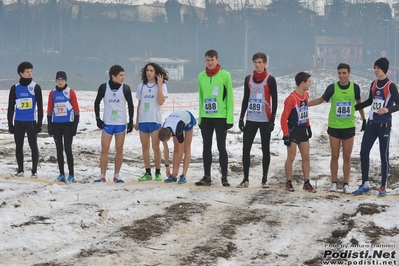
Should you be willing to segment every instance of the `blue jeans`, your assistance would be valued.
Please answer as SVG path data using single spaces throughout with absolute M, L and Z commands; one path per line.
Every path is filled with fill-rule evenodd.
M 371 149 L 378 136 L 379 142 L 380 153 L 381 165 L 381 187 L 386 187 L 388 177 L 389 167 L 389 147 L 391 127 L 381 127 L 380 124 L 367 123 L 366 129 L 364 133 L 361 145 L 360 158 L 361 158 L 362 184 L 369 180 L 369 164 L 370 160 L 369 157 Z

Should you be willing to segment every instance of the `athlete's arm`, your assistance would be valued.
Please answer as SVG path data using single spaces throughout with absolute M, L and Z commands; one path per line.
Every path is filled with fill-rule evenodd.
M 396 104 L 392 106 L 387 108 L 390 113 L 391 113 L 395 112 L 399 110 L 399 95 L 398 90 L 395 84 L 393 83 L 391 83 L 389 88 L 391 95 L 392 99 L 395 103 Z
M 308 106 L 310 106 L 308 107 L 318 105 L 324 102 L 324 99 L 321 97 L 314 99 L 308 102 Z
M 230 125 L 234 124 L 234 97 L 233 92 L 232 81 L 230 73 L 226 71 L 225 79 L 224 84 L 226 86 L 227 92 L 226 102 L 227 106 L 227 111 L 226 124 Z
M 268 81 L 268 85 L 270 90 L 270 94 L 272 99 L 272 104 L 271 117 L 271 121 L 273 121 L 274 122 L 277 110 L 278 102 L 277 85 L 276 81 L 274 77 L 271 77 Z
M 124 92 L 125 98 L 127 102 L 128 107 L 129 121 L 132 121 L 134 116 L 134 106 L 132 96 L 131 90 L 129 86 L 125 84 L 124 85 Z
M 373 82 L 370 87 L 369 96 L 369 98 L 365 101 L 361 103 L 357 104 L 356 103 L 355 109 L 357 110 L 364 109 L 366 107 L 371 105 L 373 100 L 372 97 L 372 90 Z
M 163 88 L 164 82 L 163 84 L 164 78 L 165 77 L 162 74 L 158 75 L 157 76 L 156 81 L 157 79 L 158 93 L 158 103 L 159 105 L 163 105 L 165 101 L 165 95 L 163 93 Z
M 37 83 L 34 89 L 36 99 L 38 119 L 37 121 L 40 126 L 42 125 L 43 115 L 43 103 L 42 92 L 41 88 Z
M 100 103 L 104 96 L 105 92 L 105 83 L 99 86 L 96 98 L 94 104 L 94 108 L 96 120 L 98 118 L 100 118 Z
M 250 76 L 248 76 L 245 78 L 244 85 L 244 90 L 242 103 L 240 117 L 240 118 L 238 119 L 243 120 L 248 107 L 249 96 L 250 92 L 248 85 Z
M 289 116 L 292 110 L 295 105 L 295 99 L 290 95 L 285 99 L 284 104 L 284 108 L 282 113 L 281 116 L 280 122 L 282 131 L 283 131 L 283 136 L 289 136 L 288 121 Z
M 15 102 L 16 98 L 15 93 L 15 85 L 13 85 L 10 90 L 9 95 L 8 106 L 8 110 L 7 114 L 8 124 L 13 124 L 13 120 L 15 108 Z
M 179 143 L 183 143 L 184 141 L 184 129 L 185 125 L 183 121 L 179 121 L 176 127 L 176 137 Z

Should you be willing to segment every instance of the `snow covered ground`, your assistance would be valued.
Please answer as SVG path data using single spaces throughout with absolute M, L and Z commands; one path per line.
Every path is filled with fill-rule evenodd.
M 260 189 L 261 172 L 261 148 L 258 134 L 253 145 L 250 175 L 250 187 L 246 189 L 235 188 L 242 179 L 242 135 L 237 126 L 243 87 L 235 89 L 236 109 L 236 125 L 228 132 L 229 180 L 232 186 L 227 188 L 221 186 L 216 141 L 214 147 L 212 171 L 213 183 L 212 187 L 196 187 L 193 183 L 202 178 L 202 142 L 198 126 L 193 130 L 192 159 L 186 185 L 168 184 L 161 182 L 136 182 L 144 172 L 139 137 L 136 131 L 127 135 L 121 177 L 125 180 L 125 184 L 106 183 L 96 184 L 92 182 L 99 174 L 100 132 L 96 127 L 93 109 L 95 92 L 78 91 L 77 94 L 82 111 L 78 133 L 74 140 L 75 176 L 77 183 L 68 185 L 53 181 L 58 175 L 54 140 L 45 133 L 39 134 L 40 166 L 37 179 L 10 177 L 16 170 L 15 150 L 13 136 L 7 133 L 6 113 L 8 90 L 0 90 L 0 265 L 330 265 L 330 260 L 339 258 L 347 265 L 397 265 L 396 253 L 399 243 L 399 177 L 398 150 L 399 130 L 398 114 L 394 114 L 391 142 L 391 172 L 388 197 L 377 198 L 380 176 L 378 141 L 374 146 L 371 155 L 370 176 L 373 193 L 363 196 L 354 196 L 327 192 L 330 185 L 330 150 L 326 132 L 329 102 L 310 108 L 313 137 L 311 141 L 311 181 L 318 191 L 314 194 L 303 192 L 300 156 L 299 152 L 294 165 L 294 193 L 284 191 L 284 165 L 286 149 L 282 142 L 279 121 L 275 127 L 271 142 L 272 157 L 269 173 L 270 189 Z M 197 115 L 197 94 L 170 94 L 164 109 L 164 117 L 175 109 L 187 109 Z M 357 112 L 357 131 L 352 159 L 351 189 L 355 189 L 361 180 L 359 154 L 362 135 L 360 131 L 361 119 Z M 313 97 L 320 97 L 327 85 L 337 79 L 335 71 L 319 71 L 312 76 L 313 82 L 310 92 Z M 284 99 L 295 88 L 294 75 L 277 78 L 279 95 L 278 122 Z M 371 81 L 354 76 L 350 79 L 360 84 L 365 99 Z M 25 174 L 30 172 L 30 151 L 25 141 Z M 112 177 L 114 149 L 111 150 L 108 177 Z M 44 91 L 44 98 L 47 102 L 48 91 Z M 342 182 L 342 172 L 340 168 L 339 177 Z

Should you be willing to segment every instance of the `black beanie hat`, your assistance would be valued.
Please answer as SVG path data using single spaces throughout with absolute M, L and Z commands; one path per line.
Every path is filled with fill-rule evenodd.
M 63 71 L 58 71 L 56 74 L 56 80 L 59 79 L 65 79 L 63 80 L 67 81 L 67 76 L 65 72 Z
M 379 58 L 379 59 L 375 61 L 374 66 L 378 66 L 385 74 L 388 72 L 389 66 L 389 61 L 385 58 Z

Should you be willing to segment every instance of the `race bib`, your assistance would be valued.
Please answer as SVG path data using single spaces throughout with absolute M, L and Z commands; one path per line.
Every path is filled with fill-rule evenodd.
M 351 102 L 337 102 L 336 105 L 336 117 L 339 118 L 347 118 L 351 117 L 352 110 L 351 112 L 352 105 Z
M 262 99 L 249 98 L 248 113 L 250 114 L 262 114 Z
M 32 109 L 33 107 L 32 98 L 21 98 L 23 99 L 18 99 L 16 103 L 17 103 L 17 108 L 21 110 Z
M 216 98 L 207 98 L 209 99 L 204 99 L 204 105 L 205 113 L 210 114 L 218 113 L 218 109 L 217 100 Z
M 299 120 L 298 122 L 302 124 L 302 123 L 306 123 L 308 120 L 308 106 L 304 106 L 299 108 Z
M 149 111 L 150 107 L 150 103 L 149 102 L 145 102 L 147 103 L 144 103 L 144 108 L 142 109 L 146 112 Z
M 118 111 L 116 110 L 112 110 L 111 117 L 113 119 L 117 119 L 118 117 Z
M 54 115 L 58 117 L 59 116 L 66 116 L 67 114 L 67 108 L 65 102 L 63 103 L 55 103 L 54 106 Z
M 371 110 L 372 112 L 376 112 L 380 109 L 384 107 L 384 100 L 382 99 L 374 99 L 371 106 Z

